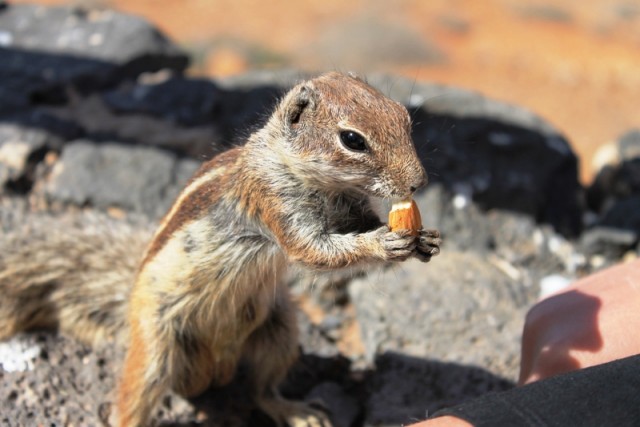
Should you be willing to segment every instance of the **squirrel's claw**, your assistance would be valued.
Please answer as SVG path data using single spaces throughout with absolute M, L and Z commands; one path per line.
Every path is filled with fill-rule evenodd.
M 442 239 L 440 238 L 440 234 L 438 230 L 426 230 L 422 229 L 419 232 L 414 256 L 422 262 L 428 262 L 434 256 L 438 255 L 440 252 L 440 246 L 442 243 Z

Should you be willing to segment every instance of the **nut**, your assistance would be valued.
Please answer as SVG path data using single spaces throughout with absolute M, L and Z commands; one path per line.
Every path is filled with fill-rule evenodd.
M 391 230 L 391 231 L 404 230 L 402 229 L 410 230 L 412 235 L 417 236 L 419 231 L 422 227 L 421 215 L 414 200 L 411 199 L 407 200 L 402 200 L 393 203 L 389 215 L 388 224 Z

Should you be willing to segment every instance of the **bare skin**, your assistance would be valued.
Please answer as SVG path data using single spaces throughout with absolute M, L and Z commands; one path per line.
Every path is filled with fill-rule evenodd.
M 640 326 L 640 316 L 637 311 L 640 306 L 640 259 L 630 263 L 619 265 L 594 274 L 578 281 L 568 289 L 547 298 L 533 307 L 527 315 L 523 336 L 521 369 L 519 384 L 529 383 L 561 373 L 596 365 L 633 355 L 640 352 L 640 335 L 628 331 L 637 331 Z
M 443 416 L 428 420 L 409 426 L 410 427 L 470 427 L 473 425 L 466 421 L 456 417 L 450 416 Z
M 640 334 L 630 332 L 640 329 L 640 316 L 637 311 L 640 306 L 640 259 L 626 264 L 621 264 L 581 279 L 567 289 L 546 298 L 534 306 L 527 315 L 523 333 L 522 356 L 519 385 L 527 384 L 562 373 L 597 365 L 640 353 Z M 472 426 L 467 421 L 451 416 L 442 416 L 414 424 L 409 427 L 465 427 Z

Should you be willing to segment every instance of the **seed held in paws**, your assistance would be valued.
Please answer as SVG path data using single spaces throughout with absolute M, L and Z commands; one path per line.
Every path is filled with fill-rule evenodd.
M 389 214 L 388 223 L 391 231 L 395 231 L 405 229 L 410 230 L 412 235 L 417 236 L 419 231 L 422 227 L 422 223 L 420 213 L 414 200 L 410 199 L 407 200 L 393 201 L 391 210 Z

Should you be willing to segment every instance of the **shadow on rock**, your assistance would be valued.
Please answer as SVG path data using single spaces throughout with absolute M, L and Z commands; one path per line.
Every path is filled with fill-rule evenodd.
M 313 355 L 304 355 L 291 371 L 282 391 L 287 398 L 321 403 L 328 411 L 334 427 L 399 426 L 422 420 L 436 411 L 488 393 L 507 390 L 513 387 L 515 383 L 477 367 L 412 357 L 397 353 L 387 352 L 376 357 L 374 369 L 361 373 L 350 371 L 348 360 L 342 357 L 321 357 Z M 275 424 L 257 408 L 251 399 L 245 371 L 231 385 L 221 388 L 213 388 L 189 402 L 194 406 L 199 425 L 211 427 L 225 426 L 238 427 L 250 426 L 259 427 L 271 427 Z M 164 426 L 183 427 L 194 425 L 192 420 L 184 423 L 161 424 Z
M 514 387 L 514 382 L 498 376 L 486 370 L 478 367 L 412 357 L 397 353 L 388 352 L 378 356 L 375 361 L 375 370 L 371 371 L 367 379 L 367 398 L 365 412 L 365 426 L 374 425 L 404 425 L 422 420 L 439 409 L 455 405 L 490 392 L 503 391 Z
M 250 382 L 251 374 L 247 366 L 242 366 L 232 383 L 223 387 L 212 387 L 201 395 L 188 400 L 194 409 L 187 411 L 180 399 L 169 397 L 163 402 L 158 415 L 160 419 L 172 418 L 177 421 L 161 423 L 164 427 L 181 427 L 192 426 L 196 422 L 203 427 L 275 427 L 275 423 L 257 407 L 252 395 L 252 390 Z M 284 397 L 295 401 L 303 401 L 308 400 L 311 405 L 321 402 L 321 407 L 325 407 L 332 412 L 333 427 L 350 427 L 361 411 L 355 399 L 348 394 L 354 389 L 354 382 L 350 375 L 350 361 L 343 356 L 323 357 L 310 354 L 302 355 L 290 371 L 287 378 L 281 388 L 281 392 Z M 184 416 L 185 412 L 190 412 L 191 416 Z M 338 395 L 339 401 L 331 398 Z M 333 385 L 327 388 L 327 384 Z M 346 401 L 348 406 L 343 405 Z

